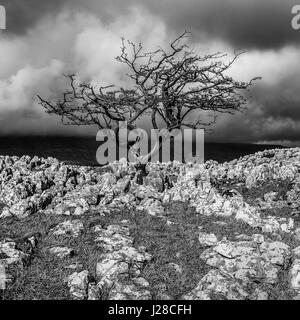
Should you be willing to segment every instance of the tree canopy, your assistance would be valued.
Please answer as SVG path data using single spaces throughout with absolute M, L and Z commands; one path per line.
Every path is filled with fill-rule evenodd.
M 153 128 L 158 129 L 160 124 L 169 130 L 185 127 L 192 128 L 199 128 L 210 125 L 215 122 L 218 113 L 232 113 L 243 108 L 248 101 L 244 94 L 258 77 L 245 82 L 237 81 L 226 73 L 243 52 L 235 52 L 233 57 L 227 64 L 223 59 L 227 54 L 217 53 L 201 56 L 195 53 L 187 43 L 189 32 L 185 32 L 171 43 L 168 50 L 160 48 L 151 52 L 145 52 L 142 43 L 136 44 L 122 39 L 121 54 L 115 59 L 119 62 L 125 64 L 129 70 L 128 77 L 132 84 L 130 89 L 119 87 L 113 84 L 106 86 L 94 86 L 89 82 L 78 83 L 74 74 L 65 76 L 70 80 L 70 88 L 65 91 L 62 98 L 56 101 L 48 101 L 38 95 L 40 104 L 45 108 L 47 113 L 61 116 L 63 124 L 74 125 L 96 125 L 100 128 L 118 128 L 118 123 L 126 121 L 131 128 L 135 127 L 136 121 L 142 117 L 150 116 Z M 203 120 L 201 111 L 212 111 L 211 121 Z

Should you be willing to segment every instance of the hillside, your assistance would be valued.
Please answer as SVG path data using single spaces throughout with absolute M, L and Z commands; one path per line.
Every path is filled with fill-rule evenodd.
M 267 150 L 224 163 L 209 161 L 202 165 L 186 165 L 178 163 L 148 164 L 144 171 L 123 160 L 101 168 L 67 165 L 53 158 L 0 156 L 1 209 L 0 218 L 0 290 L 0 299 L 116 299 L 214 299 L 257 300 L 261 299 L 280 300 L 300 298 L 300 148 Z
M 43 157 L 53 157 L 68 164 L 83 165 L 93 166 L 98 164 L 96 160 L 96 152 L 101 143 L 96 141 L 95 137 L 63 136 L 0 136 L 0 154 L 20 157 L 24 155 Z M 268 149 L 274 149 L 275 146 L 270 145 L 226 143 L 211 143 L 207 142 L 205 145 L 205 150 L 204 155 L 206 161 L 213 160 L 220 162 L 230 161 L 239 157 Z M 280 146 L 275 147 L 280 149 Z

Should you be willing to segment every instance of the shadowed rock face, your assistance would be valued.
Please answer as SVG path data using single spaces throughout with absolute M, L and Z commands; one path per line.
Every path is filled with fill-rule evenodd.
M 286 286 L 286 296 L 297 299 L 300 295 L 300 196 L 300 148 L 264 151 L 222 164 L 210 160 L 203 165 L 173 162 L 162 164 L 148 163 L 141 176 L 138 166 L 122 160 L 101 168 L 66 165 L 53 158 L 0 156 L 0 200 L 1 204 L 0 225 L 9 221 L 24 221 L 31 218 L 52 217 L 61 219 L 59 223 L 48 228 L 45 236 L 52 238 L 54 244 L 47 249 L 47 253 L 62 260 L 76 258 L 76 248 L 60 242 L 67 238 L 79 241 L 84 233 L 89 235 L 88 245 L 94 246 L 98 252 L 93 272 L 88 265 L 77 270 L 77 264 L 83 266 L 80 261 L 64 267 L 73 270 L 64 284 L 69 287 L 69 299 L 153 299 L 152 280 L 144 276 L 144 268 L 152 263 L 155 251 L 149 252 L 147 247 L 137 245 L 132 226 L 137 212 L 142 212 L 170 228 L 186 226 L 186 233 L 191 232 L 188 218 L 181 220 L 167 214 L 166 208 L 177 203 L 185 203 L 194 212 L 194 216 L 212 222 L 205 225 L 199 224 L 195 234 L 200 249 L 199 258 L 208 269 L 191 291 L 182 294 L 182 299 L 265 299 L 274 298 L 274 288 L 285 282 Z M 15 264 L 21 269 L 29 266 L 35 255 L 36 238 L 27 238 L 29 250 L 19 245 L 15 239 L 3 239 L 0 243 L 0 279 L 9 279 L 9 265 Z M 117 214 L 121 216 L 125 212 L 131 212 L 130 218 L 114 223 L 95 223 L 87 230 L 85 219 L 105 217 Z M 161 282 L 160 286 L 165 288 L 160 296 L 169 297 L 166 286 Z M 170 260 L 168 265 L 176 265 L 178 270 L 185 271 L 181 265 Z

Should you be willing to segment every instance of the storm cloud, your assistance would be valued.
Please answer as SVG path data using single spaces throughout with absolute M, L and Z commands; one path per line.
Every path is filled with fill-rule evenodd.
M 251 89 L 247 111 L 234 116 L 222 115 L 215 126 L 213 134 L 207 136 L 207 140 L 216 141 L 249 142 L 284 141 L 288 144 L 300 142 L 300 95 L 299 91 L 300 69 L 300 31 L 293 30 L 291 26 L 293 0 L 184 0 L 53 0 L 49 1 L 31 0 L 2 0 L 1 4 L 5 6 L 7 11 L 7 30 L 0 34 L 0 133 L 29 133 L 46 134 L 67 133 L 89 134 L 94 133 L 93 128 L 80 128 L 64 127 L 57 118 L 49 117 L 37 104 L 34 96 L 38 93 L 50 97 L 56 96 L 65 85 L 62 74 L 75 71 L 82 78 L 105 84 L 125 84 L 125 70 L 113 59 L 120 53 L 120 37 L 123 36 L 134 41 L 143 41 L 148 49 L 164 46 L 186 29 L 192 32 L 191 42 L 194 48 L 201 53 L 221 51 L 232 53 L 234 49 L 246 49 L 247 53 L 242 56 L 230 72 L 237 80 L 247 80 L 256 76 L 264 77 Z
M 300 40 L 299 35 L 291 27 L 291 10 L 296 1 L 290 0 L 204 0 L 199 1 L 189 0 L 178 2 L 175 7 L 172 0 L 167 0 L 163 1 L 159 0 L 150 1 L 144 0 L 144 2 L 150 9 L 163 17 L 171 29 L 179 31 L 186 28 L 192 31 L 196 37 L 203 39 L 209 39 L 214 38 L 229 42 L 234 47 L 248 49 L 253 48 L 272 49 L 281 47 L 290 44 L 299 44 Z
M 79 11 L 93 12 L 105 22 L 109 23 L 116 20 L 122 15 L 126 15 L 131 7 L 143 7 L 162 18 L 171 31 L 180 32 L 185 29 L 192 31 L 197 41 L 214 38 L 227 41 L 235 47 L 248 49 L 253 48 L 278 48 L 290 44 L 299 44 L 300 40 L 299 35 L 291 27 L 291 9 L 295 4 L 295 0 L 202 0 L 198 1 L 192 0 L 179 1 L 169 0 L 55 0 L 48 1 L 31 0 L 2 0 L 8 11 L 8 26 L 10 31 L 16 33 L 23 33 L 34 26 L 41 19 L 65 9 Z

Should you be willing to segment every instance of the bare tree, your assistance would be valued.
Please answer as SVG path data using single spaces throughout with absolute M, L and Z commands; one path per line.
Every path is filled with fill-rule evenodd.
M 161 48 L 151 52 L 145 52 L 142 43 L 136 44 L 122 38 L 121 54 L 116 59 L 127 66 L 130 71 L 127 75 L 132 82 L 132 88 L 128 89 L 117 87 L 113 85 L 102 87 L 96 87 L 89 83 L 77 83 L 75 75 L 68 75 L 70 82 L 70 89 L 66 90 L 61 100 L 55 101 L 48 101 L 39 96 L 39 101 L 49 114 L 59 115 L 65 125 L 96 125 L 101 129 L 106 128 L 118 131 L 120 122 L 127 122 L 129 129 L 135 128 L 137 120 L 143 117 L 150 117 L 154 129 L 165 128 L 170 132 L 174 129 L 187 128 L 197 129 L 209 126 L 215 122 L 218 113 L 233 113 L 244 108 L 248 100 L 244 94 L 258 77 L 246 82 L 237 81 L 227 74 L 227 72 L 243 52 L 234 52 L 234 56 L 228 62 L 224 62 L 227 55 L 222 53 L 217 53 L 201 56 L 195 53 L 187 44 L 188 32 L 184 32 L 170 44 L 170 48 L 166 50 Z M 203 118 L 203 112 L 211 112 L 211 118 L 208 120 Z M 149 160 L 149 155 L 144 159 Z

